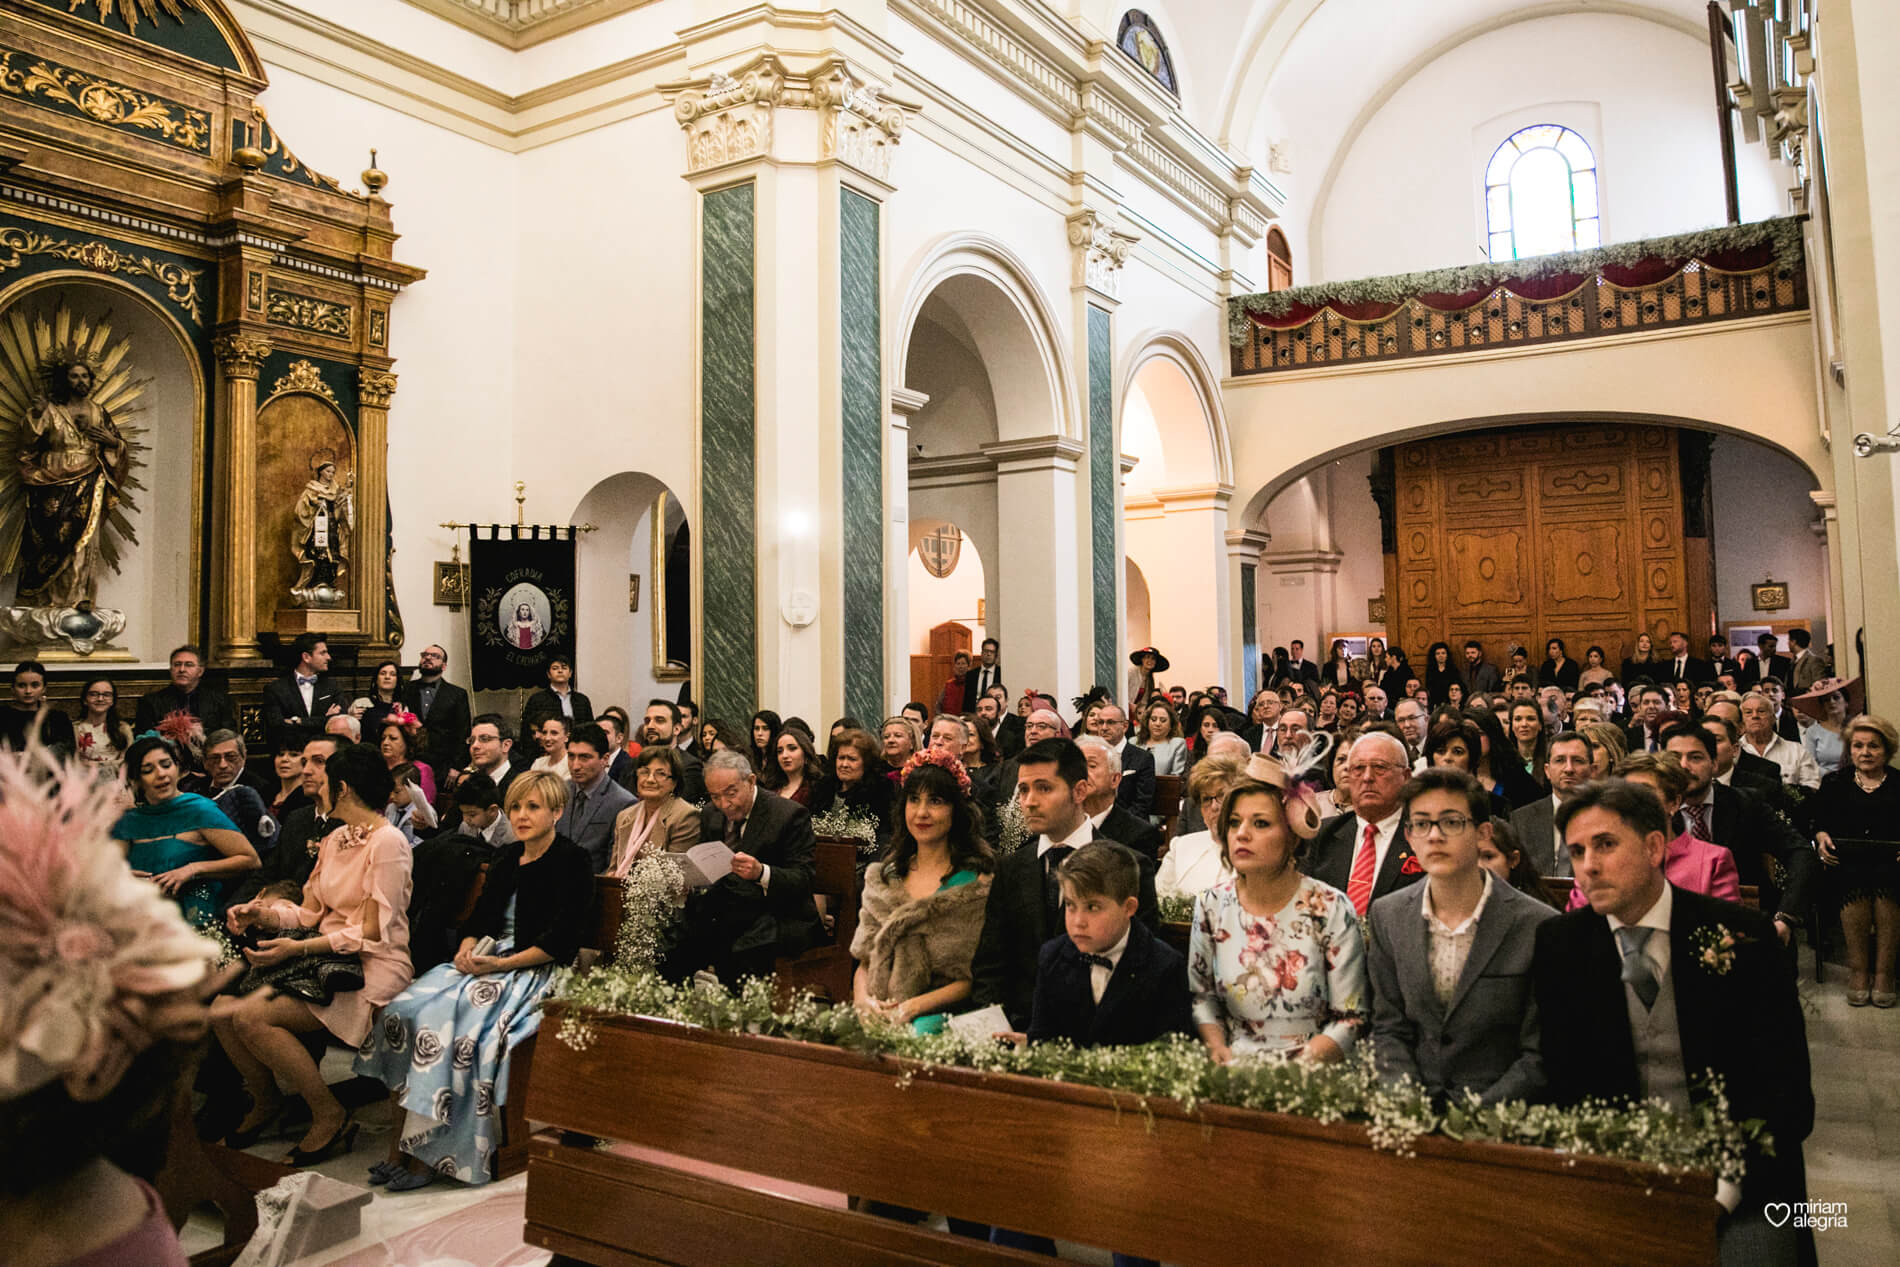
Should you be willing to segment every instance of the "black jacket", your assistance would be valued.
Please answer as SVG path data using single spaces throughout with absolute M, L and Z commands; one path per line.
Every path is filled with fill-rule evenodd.
M 262 720 L 267 738 L 273 745 L 293 727 L 304 727 L 311 735 L 320 734 L 328 716 L 343 709 L 345 702 L 327 677 L 318 674 L 313 687 L 312 706 L 307 710 L 292 673 L 268 682 L 262 690 Z
M 412 890 L 408 910 L 411 959 L 416 976 L 452 958 L 459 944 L 457 919 L 467 902 L 468 894 L 483 863 L 492 863 L 499 852 L 479 835 L 456 829 L 431 837 L 414 848 L 412 856 Z
M 1771 804 L 1749 792 L 1715 783 L 1710 829 L 1711 842 L 1732 851 L 1741 884 L 1760 888 L 1760 909 L 1768 914 L 1785 913 L 1804 919 L 1814 900 L 1820 860 L 1812 847 Z M 1782 883 L 1777 884 L 1766 860 L 1771 858 L 1781 867 Z
M 319 817 L 315 805 L 308 804 L 287 814 L 281 824 L 274 847 L 262 857 L 260 868 L 242 875 L 227 894 L 227 905 L 232 906 L 253 900 L 266 886 L 287 881 L 301 887 L 313 869 L 321 841 L 336 824 Z
M 1160 830 L 1149 823 L 1146 817 L 1137 816 L 1120 805 L 1112 805 L 1099 827 L 1100 835 L 1126 845 L 1152 864 L 1158 865 L 1163 840 Z
M 168 684 L 142 696 L 137 703 L 133 726 L 135 734 L 155 729 L 159 721 L 171 712 L 183 710 L 198 718 L 208 734 L 221 728 L 241 732 L 238 716 L 226 693 L 207 686 L 201 681 L 198 689 L 188 695 L 173 685 Z
M 1124 744 L 1121 753 L 1122 772 L 1116 795 L 1116 806 L 1137 818 L 1146 819 L 1154 800 L 1156 775 L 1154 758 L 1148 750 L 1128 740 Z
M 1136 920 L 1129 924 L 1128 940 L 1098 1004 L 1093 997 L 1090 968 L 1066 933 L 1051 938 L 1040 949 L 1030 1024 L 1026 1032 L 1032 1043 L 1065 1037 L 1078 1047 L 1139 1045 L 1173 1033 L 1192 1035 L 1194 1029 L 1184 956 Z
M 517 740 L 516 750 L 539 756 L 542 750 L 534 734 L 542 721 L 551 716 L 566 716 L 557 693 L 550 688 L 544 687 L 536 690 L 528 699 L 522 710 L 520 735 Z M 569 720 L 570 734 L 573 728 L 594 720 L 594 713 L 589 698 L 577 689 L 568 693 L 573 715 Z
M 815 838 L 806 808 L 761 788 L 757 790 L 734 851 L 746 853 L 770 868 L 769 887 L 728 874 L 708 888 L 690 895 L 686 920 L 716 921 L 726 932 L 720 952 L 761 952 L 768 949 L 778 956 L 797 955 L 817 941 L 819 922 L 813 897 Z M 719 810 L 710 806 L 701 811 L 701 841 L 724 840 L 728 823 Z
M 1800 1174 L 1801 1143 L 1812 1130 L 1815 1110 L 1804 1022 L 1790 958 L 1783 953 L 1770 919 L 1759 912 L 1675 887 L 1670 925 L 1670 961 L 1684 1066 L 1695 1100 L 1704 1098 L 1698 1080 L 1705 1069 L 1722 1075 L 1733 1121 L 1764 1119 L 1773 1138 L 1776 1158 L 1750 1157 L 1742 1207 L 1759 1209 L 1763 1200 L 1786 1200 L 1790 1176 Z M 1573 1104 L 1588 1098 L 1639 1098 L 1640 1086 L 1617 943 L 1605 918 L 1586 908 L 1544 922 L 1538 927 L 1532 971 L 1541 1032 L 1541 1050 L 1550 1094 L 1558 1103 Z M 1696 931 L 1720 925 L 1742 939 L 1725 973 L 1703 968 Z
M 1357 816 L 1349 812 L 1327 821 L 1307 847 L 1298 865 L 1304 873 L 1343 892 L 1347 890 L 1357 839 Z M 1424 876 L 1407 841 L 1402 818 L 1374 881 L 1372 901 L 1418 881 Z
M 421 705 L 421 681 L 410 681 L 403 684 L 400 695 L 403 706 L 421 720 L 426 734 L 426 759 L 440 781 L 448 769 L 467 763 L 467 743 L 472 725 L 471 707 L 468 692 L 445 679 L 438 683 L 431 708 L 424 714 Z

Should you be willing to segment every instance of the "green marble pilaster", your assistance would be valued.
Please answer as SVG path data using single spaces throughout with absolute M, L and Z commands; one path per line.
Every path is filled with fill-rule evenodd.
M 1093 603 L 1094 651 L 1090 684 L 1106 686 L 1114 695 L 1120 696 L 1117 658 L 1120 556 L 1116 546 L 1117 509 L 1116 486 L 1119 463 L 1112 408 L 1112 321 L 1108 311 L 1092 305 L 1087 308 L 1089 485 Z
M 755 185 L 748 183 L 704 194 L 702 207 L 701 492 L 702 598 L 701 716 L 742 721 L 756 709 L 758 674 L 756 487 L 757 483 L 755 350 Z
M 1260 686 L 1261 661 L 1259 651 L 1256 611 L 1256 564 L 1240 563 L 1240 598 L 1241 644 L 1243 686 L 1241 698 L 1250 702 Z
M 840 320 L 842 421 L 844 712 L 864 719 L 884 715 L 884 534 L 880 296 L 880 207 L 875 201 L 844 188 L 840 191 L 841 311 Z

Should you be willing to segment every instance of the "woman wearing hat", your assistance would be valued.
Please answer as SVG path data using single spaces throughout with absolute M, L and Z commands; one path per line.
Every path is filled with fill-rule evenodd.
M 1789 706 L 1802 715 L 1800 741 L 1824 773 L 1843 766 L 1846 746 L 1845 729 L 1848 719 L 1861 713 L 1864 702 L 1864 691 L 1858 678 L 1850 680 L 1830 677 L 1817 681 L 1804 693 L 1789 700 Z
M 1170 667 L 1169 660 L 1154 647 L 1148 646 L 1132 652 L 1130 658 L 1133 667 L 1128 674 L 1127 707 L 1131 716 L 1141 709 L 1149 698 L 1161 693 L 1156 675 L 1167 671 Z

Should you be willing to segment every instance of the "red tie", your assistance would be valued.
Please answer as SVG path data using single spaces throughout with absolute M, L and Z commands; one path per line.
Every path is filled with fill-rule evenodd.
M 1352 870 L 1348 881 L 1347 895 L 1358 914 L 1362 917 L 1366 914 L 1372 895 L 1376 861 L 1376 826 L 1368 823 L 1359 849 L 1354 858 Z

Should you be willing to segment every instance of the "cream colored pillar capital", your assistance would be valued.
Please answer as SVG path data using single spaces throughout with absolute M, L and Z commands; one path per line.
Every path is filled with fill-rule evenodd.
M 1067 218 L 1068 240 L 1072 249 L 1072 285 L 1087 290 L 1090 301 L 1112 312 L 1119 302 L 1119 285 L 1121 270 L 1130 252 L 1140 239 L 1138 235 L 1121 230 L 1110 216 L 1093 209 L 1086 209 Z
M 1271 540 L 1271 535 L 1267 532 L 1250 529 L 1229 529 L 1224 533 L 1229 557 L 1241 562 L 1257 563 Z

